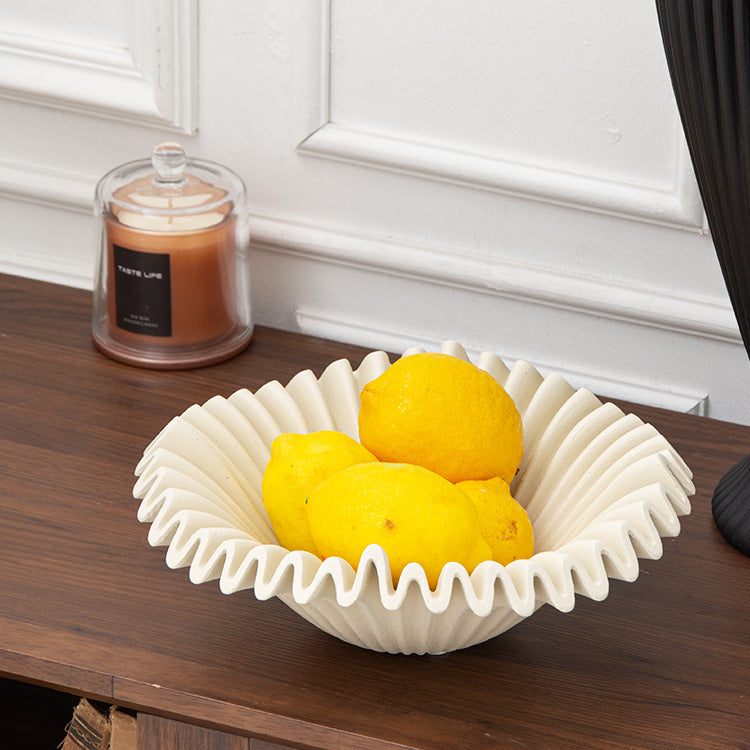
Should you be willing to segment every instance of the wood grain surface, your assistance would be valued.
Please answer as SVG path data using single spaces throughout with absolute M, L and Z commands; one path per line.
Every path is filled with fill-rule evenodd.
M 750 738 L 750 561 L 724 542 L 709 516 L 711 492 L 722 473 L 750 451 L 750 428 L 646 407 L 628 407 L 663 432 L 694 471 L 697 493 L 679 538 L 665 540 L 662 560 L 643 562 L 635 583 L 612 581 L 610 595 L 600 603 L 578 597 L 574 611 L 562 614 L 549 606 L 488 643 L 443 656 L 386 655 L 350 646 L 313 627 L 277 600 L 257 601 L 251 590 L 225 597 L 215 583 L 191 585 L 186 570 L 168 570 L 163 552 L 147 545 L 147 526 L 137 523 L 133 470 L 145 446 L 174 415 L 217 394 L 227 396 L 242 386 L 254 390 L 273 378 L 285 383 L 299 370 L 309 368 L 319 375 L 328 363 L 343 356 L 358 364 L 366 350 L 259 326 L 250 349 L 228 363 L 194 371 L 156 372 L 114 363 L 93 349 L 90 336 L 90 293 L 7 276 L 0 278 L 0 674 L 229 734 L 303 748 L 420 748 L 434 750 L 497 748 L 749 748 Z
M 249 750 L 249 739 L 173 720 L 144 714 L 139 714 L 138 721 L 137 750 L 162 750 L 166 748 L 185 748 L 191 750 Z M 265 746 L 270 750 L 277 750 L 280 746 Z

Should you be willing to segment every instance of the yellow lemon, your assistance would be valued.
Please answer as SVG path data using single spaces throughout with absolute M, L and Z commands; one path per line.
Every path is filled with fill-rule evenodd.
M 470 499 L 447 480 L 420 466 L 386 463 L 370 463 L 353 466 L 335 474 L 316 487 L 310 494 L 306 507 L 310 530 L 321 557 L 337 556 L 344 558 L 356 569 L 362 553 L 369 544 L 379 544 L 386 550 L 394 585 L 407 563 L 414 562 L 421 564 L 433 589 L 436 585 L 443 566 L 450 561 L 461 563 L 470 573 L 479 562 L 491 558 L 491 550 L 481 535 L 477 513 Z
M 318 554 L 309 529 L 305 507 L 306 498 L 318 484 L 333 474 L 353 464 L 378 461 L 372 453 L 346 434 L 336 431 L 324 430 L 307 434 L 285 433 L 275 438 L 271 445 L 271 455 L 262 477 L 262 495 L 265 508 L 279 542 L 289 550 L 301 549 Z
M 523 506 L 512 497 L 508 483 L 499 478 L 494 478 L 489 480 L 479 481 L 469 480 L 458 483 L 457 487 L 469 496 L 477 509 L 482 535 L 492 549 L 492 559 L 504 565 L 510 564 L 513 560 L 532 557 L 534 550 L 534 541 L 532 524 Z
M 471 363 L 451 355 L 424 353 L 403 357 L 363 388 L 360 395 L 359 434 L 361 443 L 382 461 L 418 464 L 432 470 L 454 483 L 469 479 L 487 479 L 497 476 L 511 482 L 523 457 L 523 429 L 520 415 L 511 397 L 491 375 Z

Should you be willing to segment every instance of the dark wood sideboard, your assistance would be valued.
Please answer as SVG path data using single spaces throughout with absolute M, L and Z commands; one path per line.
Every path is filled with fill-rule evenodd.
M 147 526 L 137 523 L 132 472 L 145 446 L 170 419 L 192 404 L 276 379 L 284 383 L 305 367 L 319 374 L 330 361 L 345 357 L 358 364 L 365 349 L 259 326 L 249 350 L 225 364 L 192 371 L 156 372 L 118 364 L 97 353 L 90 342 L 90 293 L 10 276 L 0 276 L 0 676 L 6 692 L 0 700 L 22 713 L 25 688 L 37 686 L 75 700 L 79 696 L 131 709 L 138 718 L 139 750 L 178 748 L 257 750 L 276 747 L 457 750 L 500 748 L 750 748 L 750 561 L 725 543 L 711 521 L 710 500 L 714 484 L 731 465 L 750 452 L 749 427 L 634 405 L 626 406 L 654 425 L 670 440 L 695 473 L 697 492 L 679 538 L 665 540 L 662 560 L 644 562 L 636 583 L 612 581 L 610 594 L 602 603 L 579 598 L 570 614 L 546 607 L 501 636 L 470 649 L 439 656 L 388 655 L 359 649 L 318 630 L 276 600 L 258 601 L 251 591 L 222 596 L 216 583 L 192 585 L 185 570 L 168 570 L 163 551 L 147 545 Z

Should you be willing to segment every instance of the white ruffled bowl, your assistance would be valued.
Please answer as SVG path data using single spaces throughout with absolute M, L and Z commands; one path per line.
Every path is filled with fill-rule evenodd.
M 152 546 L 168 545 L 165 562 L 172 568 L 190 566 L 190 580 L 197 584 L 216 579 L 225 595 L 251 588 L 260 601 L 276 596 L 313 625 L 343 640 L 369 649 L 397 653 L 440 653 L 472 646 L 502 633 L 547 603 L 564 612 L 572 610 L 576 593 L 600 601 L 609 594 L 609 577 L 633 582 L 639 574 L 638 557 L 657 559 L 662 555 L 661 537 L 679 535 L 679 516 L 690 513 L 691 472 L 664 437 L 652 426 L 554 375 L 545 378 L 529 364 L 519 361 L 509 370 L 498 356 L 484 351 L 475 362 L 502 383 L 519 408 L 524 424 L 525 456 L 512 486 L 514 496 L 527 509 L 535 530 L 536 551 L 531 559 L 517 560 L 505 567 L 490 560 L 480 564 L 471 575 L 457 562 L 445 565 L 435 591 L 430 590 L 423 568 L 415 562 L 405 568 L 394 590 L 384 550 L 373 544 L 365 550 L 356 571 L 340 557 L 321 560 L 306 551 L 288 551 L 277 542 L 261 501 L 261 481 L 273 439 L 280 433 L 336 429 L 356 438 L 360 389 L 390 366 L 385 352 L 371 352 L 354 371 L 347 359 L 333 362 L 318 380 L 309 369 L 298 373 L 286 387 L 273 380 L 253 394 L 243 388 L 227 398 L 217 396 L 173 419 L 146 449 L 136 469 L 135 497 L 141 501 L 137 519 L 150 524 L 148 539 Z M 467 359 L 466 351 L 455 342 L 445 342 L 440 350 Z

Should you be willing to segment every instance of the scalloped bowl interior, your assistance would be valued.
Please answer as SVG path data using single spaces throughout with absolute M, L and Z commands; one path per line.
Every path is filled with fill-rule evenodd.
M 525 455 L 512 487 L 514 496 L 527 509 L 535 530 L 535 556 L 503 566 L 491 561 L 482 562 L 470 576 L 460 564 L 446 564 L 435 591 L 430 589 L 421 565 L 408 565 L 394 589 L 383 549 L 373 544 L 365 550 L 356 571 L 339 557 L 322 561 L 310 553 L 284 550 L 277 542 L 261 501 L 261 480 L 273 440 L 279 433 L 335 429 L 358 438 L 359 390 L 391 364 L 385 352 L 371 352 L 355 370 L 347 360 L 334 361 L 318 379 L 310 370 L 301 371 L 285 387 L 273 380 L 254 393 L 245 389 L 192 406 L 173 420 L 151 441 L 136 469 L 135 497 L 140 500 L 138 520 L 150 524 L 148 540 L 152 546 L 167 546 L 166 561 L 171 568 L 189 567 L 190 580 L 197 584 L 218 579 L 221 592 L 228 594 L 251 588 L 260 600 L 276 596 L 312 624 L 336 637 L 365 648 L 396 653 L 441 653 L 467 647 L 501 634 L 547 603 L 564 612 L 572 610 L 576 594 L 602 601 L 609 592 L 609 577 L 634 582 L 639 572 L 638 557 L 657 559 L 663 554 L 661 538 L 679 534 L 679 516 L 690 513 L 691 472 L 665 438 L 650 425 L 553 374 L 544 378 L 533 366 L 519 360 L 510 370 L 497 355 L 484 351 L 475 363 L 492 374 L 507 390 L 523 415 Z M 465 350 L 455 342 L 444 342 L 441 351 L 469 360 Z

